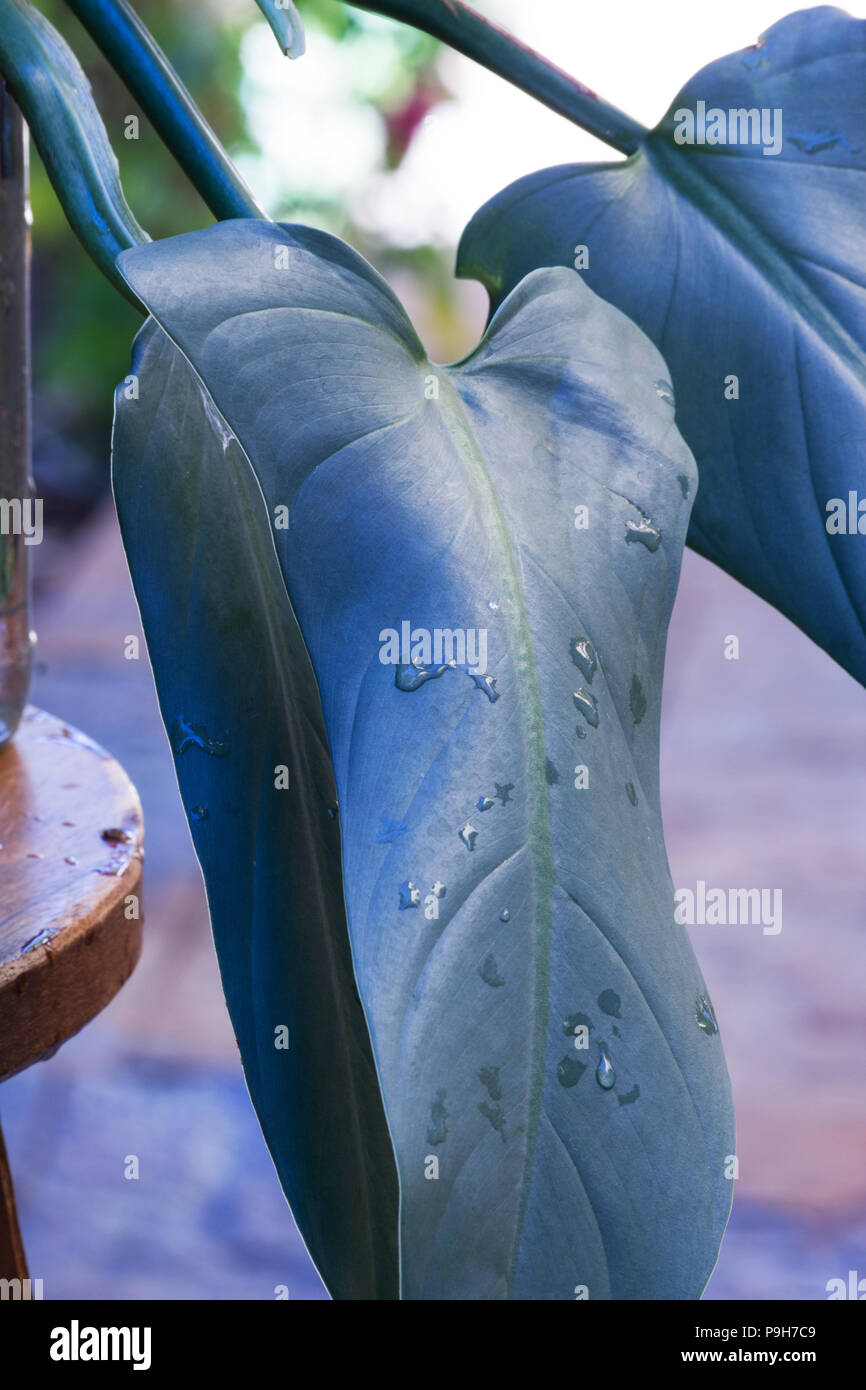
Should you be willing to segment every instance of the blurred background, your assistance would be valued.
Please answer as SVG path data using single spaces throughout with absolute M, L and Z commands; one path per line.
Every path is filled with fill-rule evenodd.
M 33 562 L 38 656 L 32 699 L 100 741 L 122 762 L 142 793 L 146 825 L 145 950 L 138 969 L 110 1007 L 55 1056 L 2 1086 L 0 1106 L 32 1276 L 43 1279 L 45 1298 L 271 1298 L 280 1284 L 301 1300 L 327 1297 L 291 1220 L 249 1102 L 219 983 L 201 886 L 146 660 L 123 660 L 123 638 L 140 629 L 108 491 L 112 389 L 126 373 L 138 317 L 96 270 L 70 233 L 34 151 L 34 441 L 37 494 L 45 500 L 46 537 Z M 713 567 L 687 551 L 671 633 L 663 718 L 662 783 L 666 832 L 674 884 L 782 888 L 783 931 L 771 937 L 756 927 L 692 927 L 691 935 L 719 1016 L 735 1093 L 740 1168 L 732 1220 L 706 1298 L 823 1299 L 829 1279 L 866 1278 L 866 900 L 866 694 L 790 624 Z M 270 216 L 331 229 L 366 255 L 396 288 L 434 360 L 453 361 L 474 346 L 487 316 L 485 292 L 451 277 L 457 238 L 475 208 L 509 181 L 541 166 L 577 159 L 613 159 L 617 154 L 482 69 L 408 29 L 331 0 L 298 0 L 307 28 L 307 56 L 289 63 L 250 0 L 137 0 L 136 4 Z M 707 61 L 752 42 L 788 8 L 765 0 L 684 6 L 671 0 L 608 0 L 600 7 L 573 0 L 479 0 L 477 7 L 644 123 L 655 123 L 683 82 Z M 137 218 L 154 238 L 191 230 L 213 220 L 63 3 L 42 0 L 40 7 L 65 35 L 88 72 Z M 140 140 L 124 140 L 124 117 L 140 115 Z M 140 1157 L 139 1181 L 122 1176 L 128 1154 Z M 727 636 L 740 637 L 740 660 L 723 659 Z

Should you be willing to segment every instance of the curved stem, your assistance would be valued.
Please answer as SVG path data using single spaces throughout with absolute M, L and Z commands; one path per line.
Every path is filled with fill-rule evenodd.
M 126 0 L 67 0 L 68 4 L 142 108 L 168 148 L 217 220 L 237 218 L 267 218 L 160 48 Z
M 255 0 L 275 36 L 282 52 L 291 58 L 299 58 L 305 51 L 305 36 L 302 20 L 292 0 Z
M 135 304 L 139 303 L 115 267 L 119 252 L 150 239 L 139 225 L 124 198 L 117 163 L 83 70 L 61 36 L 27 0 L 0 0 L 0 70 L 26 121 L 62 207 L 78 239 L 110 281 Z
M 384 15 L 422 30 L 496 73 L 606 143 L 626 154 L 631 154 L 640 146 L 648 132 L 644 126 L 602 99 L 562 70 L 458 0 L 349 0 L 357 8 Z

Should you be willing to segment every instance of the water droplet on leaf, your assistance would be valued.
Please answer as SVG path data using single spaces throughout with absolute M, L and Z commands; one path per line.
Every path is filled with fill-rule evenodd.
M 467 821 L 461 828 L 459 832 L 459 837 L 469 851 L 474 850 L 476 840 L 479 832 Z
M 572 695 L 575 705 L 589 725 L 595 728 L 599 726 L 599 718 L 597 700 L 593 695 L 582 687 Z
M 698 995 L 695 1005 L 695 1017 L 698 1027 L 708 1035 L 718 1034 L 718 1027 L 712 1004 L 707 995 Z
M 608 1090 L 614 1087 L 616 1080 L 616 1074 L 612 1062 L 604 1049 L 600 1047 L 599 1060 L 596 1070 L 596 1079 L 599 1085 L 603 1089 Z
M 202 725 L 187 721 L 182 715 L 173 721 L 170 738 L 173 750 L 178 756 L 196 747 L 208 755 L 222 758 L 229 754 L 229 743 L 219 741 L 211 737 L 207 729 Z
M 500 698 L 500 694 L 496 689 L 496 679 L 492 676 L 488 674 L 479 675 L 472 672 L 468 672 L 477 689 L 483 691 L 487 696 L 491 703 L 495 702 Z
M 488 985 L 495 988 L 502 987 L 505 983 L 505 979 L 500 974 L 494 955 L 489 953 L 480 967 L 478 972 L 483 981 Z
M 626 534 L 625 538 L 627 543 L 639 543 L 645 546 L 649 551 L 654 553 L 658 548 L 662 539 L 660 530 L 647 518 L 643 518 L 639 523 L 631 520 L 626 522 Z
M 630 708 L 633 720 L 636 725 L 640 723 L 646 713 L 647 702 L 641 681 L 635 673 L 631 682 L 629 698 Z
M 672 384 L 662 379 L 658 379 L 655 384 L 657 395 L 667 403 L 674 407 L 675 401 Z
M 591 684 L 598 664 L 597 657 L 593 644 L 589 639 L 580 639 L 574 638 L 571 643 L 570 650 L 573 663 L 579 668 L 586 679 Z
M 621 1001 L 619 995 L 611 989 L 607 989 L 600 994 L 597 1001 L 599 1006 L 603 1012 L 612 1017 L 619 1019 L 621 1016 Z
M 502 1091 L 500 1079 L 500 1067 L 489 1065 L 481 1067 L 478 1073 L 479 1079 L 488 1091 L 491 1099 L 495 1101 L 502 1100 Z
M 570 1088 L 578 1083 L 586 1069 L 585 1065 L 581 1063 L 573 1056 L 564 1056 L 557 1065 L 557 1079 L 563 1087 Z
M 376 843 L 391 843 L 402 835 L 408 833 L 409 828 L 404 820 L 397 820 L 381 816 L 379 829 L 376 839 Z
M 427 1129 L 427 1142 L 434 1145 L 438 1145 L 444 1142 L 447 1137 L 448 1130 L 447 1121 L 449 1113 L 445 1107 L 446 1089 L 440 1089 L 430 1107 L 430 1122 Z
M 415 908 L 419 906 L 421 896 L 420 892 L 410 880 L 407 880 L 398 887 L 399 903 L 399 910 L 404 910 Z
M 426 667 L 418 663 L 412 663 L 406 664 L 398 663 L 395 669 L 395 685 L 399 690 L 410 693 L 416 691 L 429 681 L 438 679 L 448 671 L 454 669 L 454 663 L 448 663 Z

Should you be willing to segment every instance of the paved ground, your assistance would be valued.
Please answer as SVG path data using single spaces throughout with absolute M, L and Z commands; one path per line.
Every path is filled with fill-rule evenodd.
M 863 950 L 866 810 L 866 694 L 788 624 L 706 563 L 688 555 L 670 642 L 662 757 L 666 831 L 675 885 L 782 888 L 784 925 L 777 936 L 764 935 L 759 927 L 694 927 L 691 933 L 721 1021 L 738 1110 L 740 1171 L 733 1219 L 706 1297 L 821 1299 L 828 1280 L 856 1269 L 866 1278 L 866 954 Z M 107 510 L 80 540 L 63 591 L 47 597 L 37 615 L 41 648 L 33 699 L 86 730 L 118 756 L 141 789 L 147 829 L 145 953 L 135 976 L 107 1010 L 52 1060 L 3 1085 L 0 1105 L 34 1277 L 43 1277 L 46 1297 L 271 1298 L 282 1283 L 296 1299 L 327 1297 L 294 1229 L 248 1101 L 216 971 L 201 888 L 146 661 L 123 660 L 123 637 L 140 629 L 115 526 Z M 740 661 L 725 661 L 722 648 L 729 633 L 740 637 Z M 140 1160 L 139 1180 L 124 1179 L 124 1161 L 132 1153 Z

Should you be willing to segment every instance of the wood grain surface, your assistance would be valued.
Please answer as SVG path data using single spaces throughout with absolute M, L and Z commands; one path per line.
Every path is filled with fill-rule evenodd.
M 29 706 L 15 739 L 0 755 L 0 1081 L 48 1056 L 100 1011 L 128 979 L 140 955 L 142 922 L 140 887 L 143 835 L 141 807 L 134 787 L 121 767 L 104 750 L 69 725 Z

